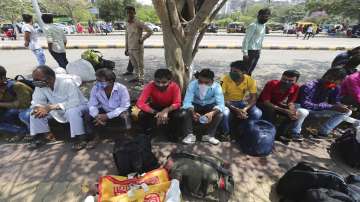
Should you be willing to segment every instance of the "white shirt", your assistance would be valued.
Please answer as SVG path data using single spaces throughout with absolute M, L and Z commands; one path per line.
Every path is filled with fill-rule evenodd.
M 53 24 L 47 24 L 44 29 L 48 43 L 52 43 L 52 51 L 56 52 L 57 53 L 65 53 L 65 47 L 64 43 L 67 42 L 66 36 L 65 35 L 63 29 Z
M 88 105 L 89 105 L 89 112 L 92 117 L 96 117 L 99 113 L 99 109 L 101 108 L 106 112 L 109 119 L 111 119 L 117 117 L 123 112 L 127 110 L 130 106 L 130 97 L 127 88 L 123 85 L 117 82 L 115 82 L 111 93 L 110 98 L 108 98 L 104 90 L 97 87 L 96 85 L 92 88 Z
M 30 24 L 24 24 L 22 27 L 22 31 L 23 33 L 28 32 L 30 33 L 30 36 L 29 49 L 32 50 L 40 49 L 41 47 L 40 43 L 39 45 L 38 35 L 36 31 L 32 25 Z
M 69 77 L 56 77 L 54 87 L 54 91 L 47 87 L 43 88 L 36 87 L 32 97 L 31 108 L 38 106 L 52 104 L 58 104 L 61 110 L 55 110 L 50 113 L 57 121 L 62 122 L 66 122 L 66 118 L 64 116 L 66 110 L 77 106 L 82 105 L 87 103 L 87 99 L 83 95 L 76 83 Z

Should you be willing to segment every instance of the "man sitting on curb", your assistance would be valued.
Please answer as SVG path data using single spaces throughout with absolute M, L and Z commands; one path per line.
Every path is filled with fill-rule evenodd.
M 84 125 L 83 115 L 88 112 L 88 108 L 86 104 L 87 101 L 76 84 L 71 78 L 61 77 L 56 77 L 55 72 L 49 67 L 45 65 L 41 65 L 34 70 L 32 76 L 36 87 L 33 95 L 32 106 L 31 105 L 32 111 L 30 119 L 30 133 L 34 138 L 30 146 L 31 149 L 35 149 L 44 144 L 42 134 L 46 134 L 50 132 L 48 121 L 49 119 L 54 118 L 57 122 L 64 123 L 70 123 L 70 128 L 71 138 L 75 139 L 72 149 L 79 150 L 86 146 L 85 126 Z
M 264 88 L 259 97 L 257 106 L 262 110 L 263 114 L 263 119 L 275 124 L 278 116 L 284 117 L 284 121 L 281 123 L 279 128 L 277 129 L 278 133 L 278 137 L 284 140 L 288 141 L 289 140 L 285 137 L 286 129 L 290 126 L 291 137 L 293 140 L 302 141 L 301 130 L 301 126 L 304 120 L 308 116 L 308 111 L 303 109 L 296 109 L 295 102 L 297 100 L 299 89 L 297 82 L 300 76 L 299 72 L 295 70 L 288 70 L 283 72 L 282 76 L 280 80 L 272 80 L 266 83 Z
M 229 74 L 224 76 L 221 81 L 222 89 L 224 94 L 225 102 L 226 107 L 224 111 L 223 128 L 225 137 L 229 136 L 231 130 L 230 129 L 232 125 L 238 125 L 235 121 L 241 124 L 246 120 L 257 120 L 261 118 L 262 112 L 255 105 L 257 97 L 256 93 L 257 91 L 256 85 L 256 81 L 250 76 L 246 75 L 247 71 L 247 65 L 242 61 L 235 61 L 230 64 L 231 70 Z M 244 99 L 247 94 L 249 94 L 249 100 L 245 101 Z
M 342 101 L 344 104 L 351 105 L 358 108 L 359 110 L 360 102 L 360 72 L 356 72 L 346 77 L 344 81 L 342 82 L 341 87 L 341 91 L 342 97 L 343 95 Z
M 87 116 L 87 123 L 89 127 L 89 131 L 91 131 L 95 134 L 94 144 L 89 143 L 88 147 L 94 147 L 98 139 L 98 135 L 103 128 L 107 126 L 119 126 L 123 125 L 128 132 L 131 128 L 131 120 L 129 111 L 130 103 L 130 97 L 127 88 L 123 85 L 115 81 L 116 77 L 115 73 L 111 69 L 103 68 L 96 71 L 96 85 L 92 89 L 90 95 L 90 99 L 88 104 L 89 108 L 89 116 Z
M 6 76 L 7 71 L 4 67 L 0 66 L 0 128 L 0 132 L 8 133 L 16 136 L 9 139 L 9 142 L 15 142 L 20 140 L 27 134 L 29 134 L 29 130 L 30 112 L 28 109 L 30 107 L 31 99 L 33 91 L 30 87 L 23 83 L 16 81 L 8 80 Z
M 298 102 L 300 103 L 301 107 L 305 109 L 309 114 L 315 117 L 330 117 L 321 127 L 318 132 L 317 138 L 328 138 L 333 129 L 337 126 L 343 121 L 351 115 L 352 111 L 346 106 L 340 103 L 340 87 L 338 86 L 343 80 L 346 76 L 346 71 L 342 68 L 331 68 L 325 73 L 321 79 L 316 80 L 308 82 L 302 86 L 300 89 Z M 303 123 L 298 123 L 300 127 Z
M 181 131 L 179 124 L 184 117 L 184 112 L 180 112 L 181 100 L 181 92 L 180 88 L 177 83 L 172 81 L 172 74 L 170 70 L 166 69 L 157 69 L 154 75 L 154 80 L 145 86 L 137 102 L 137 107 L 141 110 L 139 114 L 139 120 L 140 124 L 144 130 L 145 134 L 151 134 L 156 127 L 167 133 L 165 135 L 169 135 L 172 140 L 176 141 L 180 134 L 175 134 L 179 131 Z
M 223 118 L 223 112 L 225 107 L 224 102 L 224 98 L 220 84 L 214 81 L 214 72 L 209 69 L 202 69 L 199 73 L 195 74 L 195 80 L 191 81 L 187 89 L 183 105 L 183 109 L 185 109 L 187 114 L 186 115 L 184 123 L 184 128 L 186 137 L 183 139 L 183 143 L 188 144 L 194 144 L 196 140 L 196 137 L 193 133 L 193 121 L 202 123 L 207 125 L 207 131 L 206 135 L 202 136 L 202 141 L 209 142 L 215 145 L 219 144 L 219 140 L 215 138 L 215 134 L 217 130 L 218 126 L 221 122 Z

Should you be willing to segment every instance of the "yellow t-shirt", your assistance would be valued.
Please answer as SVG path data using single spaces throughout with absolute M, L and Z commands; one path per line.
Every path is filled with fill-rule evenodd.
M 244 79 L 241 84 L 237 85 L 230 77 L 228 74 L 223 76 L 221 80 L 222 88 L 224 95 L 225 101 L 242 101 L 248 92 L 252 94 L 257 92 L 256 83 L 254 79 L 247 75 L 244 75 Z

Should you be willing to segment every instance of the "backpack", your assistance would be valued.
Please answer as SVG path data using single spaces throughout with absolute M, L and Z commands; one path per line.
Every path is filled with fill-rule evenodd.
M 86 50 L 86 51 L 82 53 L 81 58 L 90 62 L 92 65 L 95 71 L 101 68 L 115 69 L 115 62 L 112 62 L 114 61 L 104 59 L 102 54 L 100 51 L 92 50 Z
M 347 195 L 352 201 L 350 202 L 360 202 L 360 193 L 357 187 L 360 181 L 358 176 L 349 176 L 346 180 L 342 177 L 336 173 L 320 167 L 316 167 L 306 162 L 299 162 L 296 166 L 292 168 L 283 175 L 278 182 L 276 189 L 277 193 L 282 197 L 282 201 L 292 201 L 296 202 L 298 201 L 305 202 L 315 200 L 314 195 L 318 194 L 317 196 L 324 198 L 336 198 L 343 197 L 343 194 Z M 341 195 L 337 192 L 343 193 Z M 320 198 L 319 201 L 323 200 Z
M 173 179 L 178 179 L 180 183 L 181 192 L 188 196 L 204 199 L 210 199 L 210 198 L 218 200 L 222 202 L 228 201 L 234 190 L 234 182 L 232 174 L 228 168 L 229 164 L 218 158 L 213 156 L 208 156 L 192 154 L 184 151 L 174 152 L 169 155 L 165 166 L 169 171 L 170 177 Z
M 351 129 L 345 132 L 341 137 L 337 138 L 333 144 L 331 146 L 331 151 L 336 153 L 338 152 L 340 158 L 348 165 L 352 167 L 360 168 L 360 143 L 357 143 L 355 130 Z
M 13 78 L 15 79 L 8 79 L 7 82 L 7 87 L 8 91 L 11 95 L 16 96 L 16 94 L 13 89 L 13 85 L 14 85 L 16 81 L 19 82 L 20 82 L 26 85 L 32 89 L 34 92 L 35 86 L 33 85 L 33 81 L 31 80 L 26 79 L 23 75 L 18 75 Z
M 239 127 L 238 129 L 242 134 L 239 140 L 239 144 L 242 151 L 247 154 L 254 156 L 264 156 L 269 155 L 272 151 L 275 139 L 276 130 L 273 124 L 267 121 L 263 120 L 251 120 L 246 123 L 244 127 Z
M 159 163 L 155 156 L 151 150 L 151 146 L 150 137 L 143 134 L 141 134 L 131 139 L 125 140 L 116 140 L 113 151 L 113 158 L 118 171 L 118 175 L 122 176 L 126 176 L 131 173 L 136 173 L 140 174 L 159 168 Z

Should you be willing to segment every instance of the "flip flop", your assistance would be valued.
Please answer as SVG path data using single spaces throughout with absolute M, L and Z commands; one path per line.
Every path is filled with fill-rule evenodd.
M 10 143 L 15 143 L 21 141 L 23 139 L 24 139 L 25 136 L 19 135 L 15 135 L 17 136 L 14 136 L 10 138 L 7 139 L 7 142 Z
M 81 142 L 77 142 L 73 143 L 72 148 L 73 150 L 78 151 L 84 149 L 86 147 L 87 143 L 86 141 L 79 141 Z

